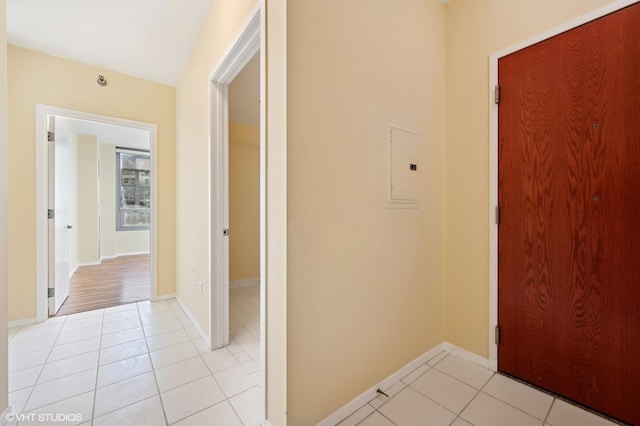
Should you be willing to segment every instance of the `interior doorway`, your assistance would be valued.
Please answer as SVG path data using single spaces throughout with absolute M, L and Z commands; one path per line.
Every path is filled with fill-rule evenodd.
M 258 286 L 260 274 L 260 108 L 260 54 L 256 54 L 246 65 L 229 85 L 229 279 L 231 288 Z
M 260 57 L 258 53 L 249 61 L 229 85 L 229 260 L 229 344 L 244 349 L 252 359 L 244 363 L 259 384 L 259 373 L 262 367 L 260 357 L 260 164 Z
M 61 315 L 156 298 L 155 228 L 156 206 L 156 125 L 41 105 L 36 106 L 37 160 L 42 167 L 37 167 L 36 208 L 46 214 L 37 216 L 37 291 L 36 296 L 38 321 L 44 321 L 49 315 Z M 63 217 L 66 223 L 54 227 L 56 217 Z M 65 210 L 57 200 L 67 201 Z M 58 240 L 67 240 L 66 246 L 58 244 Z M 65 287 L 70 290 L 69 297 L 65 294 Z
M 258 422 L 265 418 L 265 395 L 264 386 L 266 379 L 265 291 L 266 237 L 266 146 L 265 135 L 266 111 L 264 102 L 259 101 L 265 97 L 265 69 L 264 40 L 261 28 L 263 18 L 259 4 L 254 9 L 220 61 L 210 73 L 211 123 L 210 158 L 211 176 L 211 257 L 210 330 L 210 347 L 214 349 L 235 343 L 247 346 L 246 352 L 250 354 L 259 369 L 251 374 L 258 385 L 254 402 Z M 230 119 L 230 86 L 239 75 L 243 81 L 241 74 L 245 69 L 253 71 L 249 80 L 259 93 L 256 112 L 255 94 L 248 102 L 258 125 L 251 133 L 258 136 L 258 156 L 259 170 L 258 179 L 259 197 L 258 228 L 259 240 L 258 253 L 259 263 L 257 271 L 259 275 L 258 286 L 253 285 L 253 295 L 241 290 L 252 287 L 236 287 L 237 295 L 246 301 L 245 306 L 238 310 L 245 317 L 242 322 L 235 317 L 245 330 L 239 329 L 241 335 L 232 337 L 236 342 L 230 341 L 230 309 L 229 305 L 230 283 L 230 236 L 234 235 L 234 229 L 230 229 L 229 162 L 231 124 Z M 255 276 L 235 281 L 255 282 Z
M 498 201 L 501 212 L 498 239 L 498 312 L 500 343 L 498 347 L 498 369 L 587 406 L 632 424 L 640 423 L 636 402 L 640 394 L 640 372 L 636 367 L 640 354 L 640 290 L 636 284 L 640 268 L 637 257 L 640 246 L 640 227 L 636 219 L 640 214 L 640 152 L 637 141 L 640 136 L 640 99 L 626 95 L 640 85 L 636 69 L 640 67 L 640 26 L 640 4 L 636 4 L 498 59 L 498 73 L 500 90 L 498 152 Z

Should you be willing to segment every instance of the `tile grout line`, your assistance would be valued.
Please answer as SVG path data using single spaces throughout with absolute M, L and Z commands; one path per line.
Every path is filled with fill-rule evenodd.
M 398 424 L 393 421 L 383 413 L 379 412 L 377 409 L 373 411 L 376 412 L 377 412 L 390 422 L 394 425 L 397 426 L 397 425 Z
M 448 352 L 445 356 L 435 364 L 432 367 L 432 368 L 445 375 L 465 385 L 470 387 L 476 391 L 474 395 L 460 411 L 459 413 L 453 413 L 457 416 L 451 421 L 454 422 L 458 417 L 466 422 L 469 422 L 461 416 L 461 415 L 473 401 L 482 391 L 482 390 L 495 375 L 494 371 L 480 388 L 477 388 L 463 381 L 458 378 L 453 376 L 448 373 L 437 368 L 437 365 L 449 357 L 452 354 Z
M 146 332 L 142 323 L 142 316 L 138 304 L 136 304 L 138 315 L 138 319 L 140 320 L 143 336 L 144 342 L 147 348 L 147 354 L 151 368 L 153 373 L 154 379 L 158 393 L 157 395 L 162 409 L 162 412 L 166 425 L 170 425 L 169 424 L 168 418 L 159 386 L 156 373 L 156 369 L 151 356 L 151 352 L 148 344 Z M 173 312 L 172 308 L 170 312 Z
M 57 360 L 49 361 L 49 358 L 52 352 L 55 347 L 60 334 L 62 334 L 68 316 L 64 316 L 65 319 L 61 322 L 62 326 L 59 331 L 54 342 L 49 351 L 44 364 L 41 365 L 41 371 L 36 380 L 36 382 L 33 386 L 29 396 L 25 402 L 25 409 L 36 387 L 36 386 L 48 383 L 64 378 L 64 376 L 44 382 L 38 384 L 38 381 L 47 365 L 52 363 L 66 360 L 75 356 L 80 356 L 92 352 L 91 351 L 63 358 Z M 83 392 L 55 401 L 46 404 L 38 407 L 34 407 L 32 411 L 54 404 L 71 399 L 89 392 L 90 391 Z M 75 372 L 72 375 L 86 372 L 91 370 L 92 368 L 87 369 Z M 67 344 L 71 344 L 84 341 L 89 339 L 83 339 L 69 343 Z M 59 345 L 64 347 L 65 344 Z M 73 332 L 77 330 L 69 330 Z M 96 375 L 97 373 L 97 366 L 96 368 Z M 98 355 L 99 357 L 99 350 Z
M 542 420 L 543 424 L 544 424 L 550 412 L 552 407 L 555 400 L 555 396 L 550 406 L 544 419 L 541 419 L 508 402 L 501 399 L 488 393 L 489 392 L 484 392 L 484 389 L 488 384 L 491 379 L 497 375 L 499 375 L 502 377 L 509 378 L 502 375 L 501 376 L 499 372 L 495 372 L 487 382 L 482 387 L 480 391 L 482 393 L 515 409 L 537 420 Z M 521 383 L 529 389 L 538 390 L 531 386 Z M 516 381 L 517 384 L 521 382 Z M 513 379 L 508 378 L 512 381 Z
M 96 393 L 97 395 L 97 390 L 103 388 L 117 384 L 132 379 L 142 376 L 151 372 L 150 370 L 130 377 L 115 381 L 99 388 L 96 381 Z M 159 392 L 158 395 L 154 395 L 143 399 L 123 406 L 119 408 L 103 414 L 98 417 L 102 417 L 147 400 L 152 398 L 155 396 L 160 396 Z M 146 353 L 130 356 L 98 367 L 98 368 L 106 366 L 130 359 L 146 355 L 151 356 L 147 346 L 147 351 Z M 138 340 L 144 340 L 146 345 L 146 338 L 144 334 L 144 328 L 140 327 L 143 333 L 143 338 L 129 341 L 115 345 L 110 346 L 102 349 L 106 349 L 125 344 L 129 344 Z M 132 302 L 132 304 L 136 304 L 136 309 L 130 309 L 130 311 L 136 310 L 139 314 L 137 319 L 141 320 L 141 316 L 137 308 L 137 302 Z M 153 365 L 150 359 L 149 360 L 153 372 Z M 106 335 L 118 333 L 117 331 Z M 126 331 L 133 329 L 121 330 Z M 93 417 L 91 421 L 95 420 Z
M 410 383 L 408 385 L 401 380 L 405 379 L 403 378 L 389 387 L 394 386 L 398 383 L 403 383 L 404 387 L 394 395 L 377 408 L 373 407 L 376 412 L 378 412 L 393 423 L 395 423 L 381 412 L 378 410 L 381 408 L 395 397 L 406 388 L 410 388 L 418 394 L 446 410 L 454 415 L 451 423 L 455 422 L 455 420 L 459 418 L 466 421 L 464 418 L 460 417 L 462 413 L 468 406 L 472 402 L 491 379 L 495 373 L 493 371 L 491 375 L 480 388 L 476 388 L 468 384 L 457 378 L 452 376 L 436 367 L 439 363 L 443 361 L 451 355 L 449 352 L 443 351 L 414 370 L 415 371 L 423 365 L 427 365 L 429 368 L 421 375 Z M 465 406 L 461 409 L 459 413 L 455 413 L 448 408 L 424 394 L 412 386 L 413 383 L 432 369 L 434 369 L 464 385 L 468 386 L 476 391 L 474 395 Z M 447 354 L 440 359 L 433 365 L 429 365 L 429 362 L 442 354 L 444 352 Z M 367 403 L 369 406 L 371 401 Z M 414 371 L 405 376 L 406 377 Z
M 160 369 L 165 368 L 187 361 L 198 358 L 203 362 L 209 373 L 215 381 L 215 377 L 213 377 L 213 374 L 208 367 L 208 364 L 207 364 L 199 350 L 196 348 L 198 355 L 195 357 L 189 358 L 185 360 L 172 364 L 165 366 Z M 194 415 L 206 410 L 216 405 L 215 403 L 214 405 L 207 407 L 203 408 L 203 409 L 191 414 L 184 418 L 177 420 L 175 423 L 183 421 L 193 416 Z M 197 378 L 191 381 L 172 388 L 164 391 L 168 392 L 172 390 L 177 389 L 183 386 L 193 383 L 206 377 Z M 165 412 L 165 420 L 169 426 L 169 423 L 168 419 Z M 171 307 L 172 311 L 175 316 L 175 311 L 173 307 Z M 185 328 L 183 323 L 179 321 L 184 330 Z M 189 342 L 193 343 L 193 339 L 189 338 Z M 151 365 L 154 370 L 155 375 L 155 366 Z M 164 409 L 164 402 L 163 404 L 163 411 Z M 223 400 L 218 403 L 224 402 Z M 160 396 L 162 401 L 161 393 Z
M 546 415 L 543 421 L 543 425 L 547 424 L 547 421 L 549 417 L 554 405 L 555 405 L 557 398 L 553 397 L 552 403 L 550 405 Z
M 204 359 L 203 355 L 209 352 L 201 353 L 191 336 L 187 340 L 196 348 L 196 356 L 177 362 L 166 365 L 163 368 L 178 364 L 179 363 L 200 357 L 200 361 L 204 363 L 208 373 L 222 391 L 224 399 L 215 404 L 190 414 L 185 419 L 205 410 L 222 403 L 226 401 L 232 409 L 235 416 L 242 421 L 238 411 L 231 403 L 231 399 L 261 387 L 261 385 L 254 379 L 253 374 L 260 371 L 262 367 L 251 354 L 247 350 L 250 345 L 253 352 L 253 339 L 259 340 L 261 339 L 250 331 L 246 325 L 236 320 L 237 324 L 240 328 L 240 333 L 247 333 L 251 340 L 244 341 L 244 345 L 234 339 L 233 341 L 237 343 L 239 351 L 233 353 L 227 349 L 227 352 L 232 355 L 231 359 L 235 361 L 234 365 L 227 368 L 237 367 L 238 365 L 242 367 L 242 372 L 246 374 L 251 378 L 252 386 L 233 395 L 227 396 L 215 375 Z M 91 416 L 90 423 L 93 424 L 95 420 L 98 385 L 98 379 L 100 375 L 100 368 L 105 366 L 100 365 L 102 361 L 103 357 L 102 351 L 109 348 L 102 348 L 105 336 L 106 316 L 107 313 L 105 309 L 101 309 L 100 315 L 92 315 L 87 318 L 92 318 L 99 317 L 99 325 L 98 346 L 97 363 L 93 389 L 73 395 L 63 399 L 46 404 L 42 407 L 71 399 L 87 393 L 90 391 L 94 391 L 91 407 Z M 81 346 L 83 342 L 95 339 L 91 337 L 73 341 L 56 346 L 60 341 L 60 337 L 64 331 L 69 316 L 65 316 L 58 331 L 54 333 L 54 338 L 51 346 L 43 349 L 47 351 L 44 363 L 34 367 L 41 367 L 38 376 L 34 385 L 30 387 L 29 395 L 25 400 L 25 408 L 31 398 L 36 386 L 40 385 L 38 381 L 42 375 L 47 365 L 51 365 L 51 363 L 61 361 L 93 352 L 91 351 L 70 355 L 53 361 L 50 358 L 55 348 L 68 344 L 77 344 Z M 146 354 L 150 361 L 151 371 L 154 376 L 157 393 L 160 400 L 164 418 L 166 423 L 169 424 L 157 377 L 157 370 L 150 357 L 151 352 L 148 339 L 154 336 L 147 336 L 147 332 L 142 323 L 142 317 L 141 306 L 136 303 L 135 308 L 115 312 L 113 313 L 131 312 L 135 311 L 138 315 L 134 318 L 139 321 L 146 350 Z M 180 326 L 178 329 L 164 332 L 154 335 L 160 336 L 168 333 L 180 331 L 186 333 L 185 323 L 179 320 Z M 156 395 L 143 399 L 103 414 L 106 415 L 118 411 L 135 404 L 145 401 L 154 397 Z M 258 366 L 258 370 L 250 373 L 244 363 L 251 363 Z M 75 328 L 67 332 L 76 332 L 94 326 L 98 326 L 98 324 L 93 324 L 86 327 Z M 146 374 L 142 373 L 135 376 L 109 383 L 108 386 Z M 18 327 L 9 340 L 14 339 L 24 327 Z M 187 342 L 180 342 L 156 349 L 159 350 L 164 349 Z M 175 317 L 176 309 L 169 303 L 169 307 L 166 311 L 171 311 Z M 128 359 L 135 358 L 136 354 L 121 360 L 110 362 L 108 365 Z M 168 390 L 172 390 L 201 379 L 199 378 L 189 382 Z M 252 316 L 247 313 L 247 324 L 250 324 Z M 131 343 L 132 341 L 119 343 L 110 347 Z M 81 370 L 72 374 L 83 373 L 91 369 Z M 241 353 L 245 353 L 240 357 L 245 360 L 243 364 L 238 357 Z M 165 311 L 151 312 L 147 316 Z M 110 334 L 118 333 L 124 330 L 112 331 Z M 113 323 L 118 321 L 110 321 L 109 324 Z M 27 352 L 37 352 L 32 350 L 31 350 Z M 40 408 L 35 406 L 34 410 Z M 189 323 L 191 327 L 194 324 Z M 132 329 L 138 328 L 134 326 Z M 78 321 L 83 321 L 79 318 Z
M 452 421 L 454 421 L 458 418 L 470 423 L 470 422 L 465 419 L 466 418 L 461 417 L 461 415 L 475 399 L 481 392 L 481 390 L 477 389 L 476 388 L 476 392 L 474 395 L 469 401 L 460 411 L 457 415 L 456 413 L 456 418 Z
M 544 424 L 543 420 L 538 418 L 531 414 L 526 412 L 523 410 L 513 405 L 494 396 L 490 394 L 483 392 L 481 392 L 485 395 L 510 407 L 534 419 L 538 421 L 542 421 Z
M 95 408 L 97 396 L 97 390 L 98 380 L 100 369 L 101 350 L 103 334 L 104 326 L 104 312 L 103 310 L 101 329 L 98 345 L 98 356 L 96 369 L 96 373 L 94 382 L 93 397 L 91 412 L 90 424 L 93 425 L 95 414 Z
M 37 376 L 26 400 L 22 409 L 24 413 L 27 408 L 28 404 L 36 388 L 39 384 L 38 381 L 43 372 L 49 358 L 57 341 L 66 321 L 68 317 L 65 317 L 65 321 L 62 321 L 62 325 L 57 333 L 53 343 L 50 348 L 46 358 L 44 364 L 41 365 L 40 371 Z M 37 409 L 42 407 L 35 407 L 32 409 Z
M 137 302 L 133 302 L 130 304 L 135 304 L 137 308 L 133 309 L 125 310 L 116 313 L 128 312 L 134 310 L 138 312 L 136 320 L 140 321 L 141 327 L 140 327 L 143 333 L 143 339 L 136 339 L 103 348 L 101 346 L 99 358 L 100 358 L 102 350 L 112 348 L 118 346 L 132 343 L 138 340 L 145 340 L 145 346 L 146 344 L 146 339 L 144 333 L 144 329 L 141 322 L 141 316 L 139 312 Z M 148 374 L 150 372 L 144 372 L 139 374 L 110 383 L 107 385 L 98 388 L 96 378 L 96 385 L 95 392 L 97 397 L 97 390 L 103 388 L 110 386 Z M 123 409 L 152 398 L 157 395 L 153 395 L 153 396 L 128 404 L 103 414 L 97 418 L 111 414 Z M 98 370 L 103 367 L 123 361 L 145 355 L 145 354 L 134 355 L 112 362 L 102 365 L 98 364 Z M 132 330 L 138 328 L 136 327 L 105 334 L 107 335 L 119 333 L 119 332 Z M 95 398 L 94 400 L 94 411 L 92 414 L 92 425 L 95 418 Z M 103 333 L 100 337 L 100 342 L 102 342 Z M 117 322 L 117 321 L 106 323 L 109 324 Z M 151 367 L 153 368 L 151 361 L 149 359 Z M 147 346 L 147 355 L 149 354 Z M 120 305 L 121 306 L 125 306 L 128 304 Z
M 459 418 L 468 423 L 470 423 L 469 421 L 462 417 L 461 416 L 461 415 L 477 397 L 491 380 L 495 375 L 497 373 L 493 372 L 492 373 L 488 380 L 479 388 L 475 394 L 470 400 L 463 408 L 454 420 L 454 423 L 457 418 Z

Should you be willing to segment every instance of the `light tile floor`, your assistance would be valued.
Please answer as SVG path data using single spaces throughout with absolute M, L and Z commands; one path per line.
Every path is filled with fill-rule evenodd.
M 418 425 L 441 426 L 515 426 L 541 425 L 558 426 L 605 426 L 614 424 L 603 418 L 528 386 L 446 352 L 441 353 L 421 366 L 385 391 L 390 397 L 380 395 L 338 424 L 342 426 L 360 425 L 369 426 Z
M 230 288 L 230 345 L 222 349 L 210 351 L 176 300 L 136 303 L 54 318 L 40 324 L 9 329 L 9 399 L 13 414 L 31 414 L 36 421 L 17 424 L 150 425 L 260 425 L 261 372 L 260 359 L 259 286 Z M 56 415 L 65 417 L 44 417 L 48 422 L 38 421 L 45 415 Z

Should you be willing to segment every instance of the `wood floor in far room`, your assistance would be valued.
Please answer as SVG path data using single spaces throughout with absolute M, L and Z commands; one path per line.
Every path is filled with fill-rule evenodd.
M 149 299 L 150 291 L 150 254 L 123 256 L 116 258 L 103 260 L 100 265 L 79 267 L 70 279 L 70 292 L 69 296 L 56 315 L 65 315 L 140 301 Z

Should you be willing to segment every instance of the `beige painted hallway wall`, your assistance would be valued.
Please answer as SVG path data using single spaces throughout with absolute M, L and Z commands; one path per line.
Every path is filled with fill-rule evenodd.
M 99 199 L 100 195 L 98 177 L 99 146 L 96 135 L 89 135 L 79 134 L 77 139 L 78 175 L 77 197 L 78 201 L 77 229 L 78 241 L 78 265 L 96 264 L 100 262 L 100 228 L 98 212 Z
M 100 254 L 102 258 L 111 257 L 115 257 L 117 252 L 116 245 L 116 184 L 117 182 L 115 145 L 107 143 L 99 143 L 100 159 L 100 204 L 101 208 L 100 215 Z
M 444 6 L 437 0 L 405 0 L 349 1 L 333 0 L 321 2 L 289 1 L 287 9 L 288 31 L 288 148 L 288 252 L 287 293 L 288 425 L 313 425 L 443 340 L 444 124 Z M 420 209 L 385 209 L 385 180 L 386 174 L 385 127 L 387 119 L 419 132 L 418 170 Z
M 9 320 L 36 318 L 35 295 L 36 282 L 35 247 L 35 104 L 40 103 L 48 105 L 157 124 L 158 130 L 158 294 L 163 295 L 175 293 L 175 89 L 170 87 L 105 70 L 8 45 L 9 153 L 11 160 L 9 167 L 10 182 L 9 197 Z M 96 79 L 99 74 L 105 75 L 110 83 L 104 88 L 97 85 Z
M 455 0 L 446 5 L 446 172 L 446 229 L 445 334 L 446 340 L 488 358 L 489 289 L 489 102 L 488 56 L 608 4 L 610 0 L 547 0 L 525 1 L 485 0 Z
M 7 268 L 7 224 L 8 202 L 8 137 L 7 130 L 8 124 L 7 113 L 7 72 L 6 68 L 7 56 L 6 31 L 6 5 L 5 0 L 0 0 L 0 324 L 6 324 L 8 303 L 7 292 L 8 273 Z M 7 328 L 3 326 L 0 330 L 0 415 L 8 406 L 8 347 Z
M 230 229 L 229 252 L 229 281 L 233 281 L 259 277 L 260 271 L 259 257 L 260 253 L 259 225 L 260 193 L 259 161 L 260 135 L 259 127 L 248 126 L 237 123 L 230 123 L 229 134 L 229 225 Z

